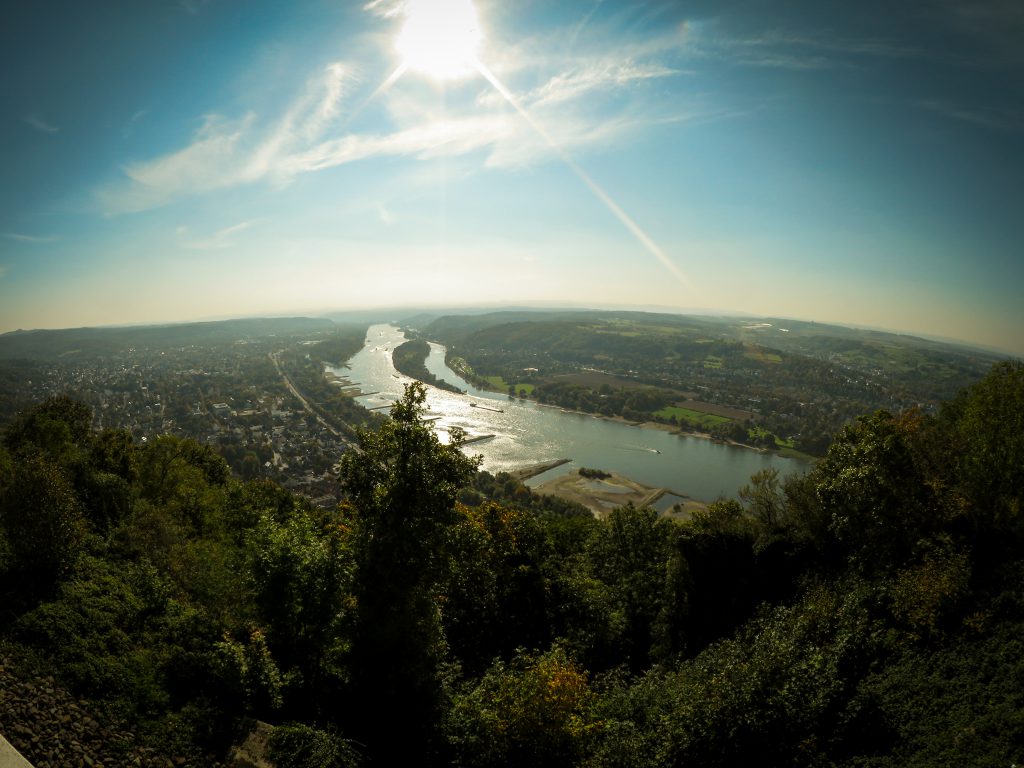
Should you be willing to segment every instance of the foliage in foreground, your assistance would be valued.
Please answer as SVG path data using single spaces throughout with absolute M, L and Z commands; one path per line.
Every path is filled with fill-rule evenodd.
M 428 765 L 722 766 L 751 763 L 817 766 L 1006 765 L 1021 761 L 1024 741 L 1024 572 L 1021 494 L 1024 489 L 1024 368 L 1004 363 L 937 415 L 875 413 L 838 433 L 827 457 L 805 476 L 782 480 L 770 471 L 755 475 L 736 501 L 718 501 L 686 523 L 664 520 L 651 510 L 625 507 L 598 521 L 566 505 L 544 503 L 509 478 L 478 474 L 455 442 L 442 446 L 422 418 L 423 390 L 413 385 L 382 429 L 364 433 L 342 462 L 347 501 L 326 512 L 266 481 L 238 482 L 215 453 L 191 441 L 165 437 L 141 447 L 119 431 L 92 432 L 88 408 L 59 397 L 24 413 L 6 430 L 0 452 L 0 622 L 6 647 L 46 659 L 67 685 L 166 753 L 212 763 L 255 717 L 281 724 L 272 747 L 281 766 L 346 766 L 409 759 Z

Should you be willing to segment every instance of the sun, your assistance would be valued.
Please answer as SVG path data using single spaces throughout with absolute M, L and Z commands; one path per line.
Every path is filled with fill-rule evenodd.
M 476 52 L 483 36 L 471 0 L 408 0 L 405 23 L 396 41 L 396 46 L 405 66 L 440 81 L 460 78 L 475 72 Z

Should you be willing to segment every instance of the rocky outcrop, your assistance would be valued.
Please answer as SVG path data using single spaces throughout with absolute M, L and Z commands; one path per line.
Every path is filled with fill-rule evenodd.
M 36 768 L 177 768 L 189 763 L 184 757 L 167 757 L 137 744 L 133 733 L 104 723 L 58 684 L 52 676 L 24 676 L 16 673 L 15 666 L 9 658 L 0 655 L 0 733 Z

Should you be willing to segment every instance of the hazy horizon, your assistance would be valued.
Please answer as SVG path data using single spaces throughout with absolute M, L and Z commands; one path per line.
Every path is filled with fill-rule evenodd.
M 1021 227 L 1024 114 L 1010 99 L 1024 84 L 1024 9 L 997 0 L 903 5 L 791 2 L 771 7 L 724 3 L 503 3 L 465 0 L 374 0 L 364 3 L 169 0 L 159 3 L 20 5 L 1 32 L 5 72 L 0 140 L 0 331 L 194 321 L 229 317 L 340 312 L 379 306 L 587 306 L 787 318 L 907 333 L 1024 355 L 1024 231 Z
M 466 315 L 507 312 L 543 312 L 547 311 L 586 312 L 632 312 L 710 318 L 734 318 L 738 320 L 774 320 L 783 322 L 804 323 L 905 336 L 1016 358 L 1024 356 L 1014 350 L 982 344 L 962 339 L 900 329 L 849 323 L 828 322 L 812 318 L 786 317 L 775 315 L 757 315 L 741 311 L 706 308 L 693 309 L 625 304 L 583 304 L 538 302 L 518 304 L 423 305 L 346 307 L 287 312 L 209 315 L 162 320 L 144 320 L 136 322 L 116 322 L 106 324 L 20 328 L 0 331 L 0 335 L 38 331 L 51 331 L 93 329 L 114 329 L 159 327 L 262 319 L 306 317 L 312 319 L 322 318 L 341 323 L 371 318 L 376 322 L 400 322 L 420 314 L 443 316 L 450 314 Z

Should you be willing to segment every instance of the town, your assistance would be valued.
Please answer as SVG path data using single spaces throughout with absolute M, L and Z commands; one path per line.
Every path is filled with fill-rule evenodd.
M 180 337 L 146 344 L 145 332 L 136 344 L 91 355 L 65 354 L 50 360 L 27 360 L 3 365 L 3 419 L 10 418 L 20 405 L 63 393 L 94 408 L 94 428 L 126 428 L 141 445 L 167 435 L 194 439 L 217 450 L 241 479 L 267 478 L 311 499 L 316 506 L 331 507 L 339 501 L 335 466 L 360 425 L 370 425 L 383 418 L 364 409 L 354 401 L 359 391 L 323 377 L 323 364 L 341 362 L 361 347 L 366 327 L 338 326 L 325 322 L 322 328 L 300 332 L 246 334 L 227 340 L 219 335 L 208 340 L 190 338 L 186 329 Z

